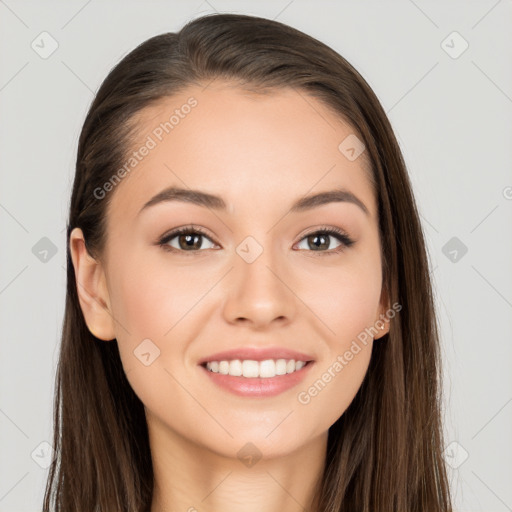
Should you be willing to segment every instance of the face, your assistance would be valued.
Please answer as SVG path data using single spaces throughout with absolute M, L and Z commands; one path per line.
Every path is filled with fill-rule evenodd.
M 145 406 L 149 427 L 231 458 L 249 441 L 267 458 L 289 453 L 321 435 L 343 414 L 359 389 L 369 364 L 373 339 L 387 332 L 387 322 L 378 335 L 364 336 L 387 309 L 381 300 L 382 282 L 377 206 L 364 163 L 365 154 L 351 160 L 337 146 L 354 131 L 316 99 L 288 88 L 259 96 L 219 81 L 204 88 L 194 86 L 145 110 L 137 119 L 140 131 L 132 149 L 138 153 L 136 165 L 115 185 L 104 187 L 105 194 L 112 194 L 107 214 L 107 241 L 97 280 L 89 279 L 108 309 L 94 310 L 81 301 L 89 328 L 104 340 L 116 338 L 127 379 Z M 224 375 L 226 368 L 237 369 L 237 351 L 243 360 L 272 360 L 265 364 L 242 363 L 242 372 L 283 369 L 277 359 L 285 359 L 287 374 L 258 378 Z M 200 191 L 219 199 L 171 194 L 156 196 L 170 187 Z M 345 190 L 336 200 L 303 202 L 308 195 Z M 210 372 L 200 364 L 206 360 L 227 360 L 220 373 Z M 310 361 L 297 370 L 290 359 Z M 177 109 L 172 128 L 164 124 Z M 184 226 L 186 233 L 173 233 Z

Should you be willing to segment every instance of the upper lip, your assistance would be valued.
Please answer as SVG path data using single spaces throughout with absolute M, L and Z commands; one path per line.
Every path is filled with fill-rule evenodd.
M 245 347 L 246 348 L 241 348 L 224 351 L 212 354 L 201 359 L 198 364 L 200 365 L 212 361 L 233 360 L 237 359 L 242 360 L 252 360 L 261 361 L 269 359 L 283 359 L 308 362 L 313 360 L 312 356 L 304 353 L 282 347 L 253 348 Z

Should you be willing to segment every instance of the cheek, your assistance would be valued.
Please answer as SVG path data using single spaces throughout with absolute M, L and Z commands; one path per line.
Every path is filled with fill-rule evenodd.
M 135 255 L 118 260 L 119 264 L 110 271 L 111 301 L 116 321 L 116 336 L 123 368 L 132 388 L 145 406 L 152 411 L 166 411 L 170 404 L 179 409 L 193 409 L 194 403 L 174 380 L 173 375 L 180 383 L 188 378 L 184 364 L 187 340 L 190 333 L 193 316 L 200 309 L 193 307 L 212 284 L 193 273 L 184 274 L 183 270 L 172 266 L 157 258 L 140 258 Z
M 366 330 L 373 326 L 380 296 L 379 275 L 374 275 L 370 272 L 355 272 L 352 267 L 350 271 L 333 273 L 319 281 L 320 287 L 305 300 L 321 321 L 316 323 L 323 333 L 325 342 L 321 359 L 315 372 L 310 381 L 305 383 L 297 393 L 297 402 L 305 415 L 323 419 L 315 425 L 317 434 L 331 426 L 347 409 L 359 390 L 368 369 L 372 351 L 372 331 Z
M 309 286 L 302 289 L 300 295 L 318 320 L 316 324 L 323 334 L 325 342 L 322 358 L 313 378 L 300 389 L 297 395 L 297 401 L 308 415 L 317 415 L 323 419 L 320 428 L 329 428 L 347 409 L 357 393 L 366 374 L 372 353 L 372 332 L 368 329 L 373 326 L 378 312 L 382 283 L 378 253 L 369 251 L 365 256 L 359 254 L 342 262 L 339 266 L 324 268 L 313 281 L 309 280 Z M 316 283 L 313 288 L 311 282 Z
M 326 338 L 338 348 L 342 348 L 366 328 L 371 326 L 375 322 L 381 294 L 381 278 L 379 261 L 361 260 L 355 263 L 345 262 L 336 267 L 325 268 L 313 279 L 309 279 L 302 284 L 302 289 L 298 294 L 315 314 L 319 320 Z
M 211 285 L 200 272 L 188 272 L 177 266 L 165 262 L 165 258 L 158 257 L 152 258 L 125 259 L 112 271 L 112 288 L 114 292 L 112 304 L 116 316 L 134 338 L 152 338 L 162 340 L 170 335 L 175 326 L 193 311 L 194 306 Z M 121 338 L 126 338 L 126 331 L 116 326 Z

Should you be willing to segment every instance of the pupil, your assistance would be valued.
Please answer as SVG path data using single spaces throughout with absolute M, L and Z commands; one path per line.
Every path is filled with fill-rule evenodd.
M 318 248 L 319 246 L 324 245 L 324 246 L 327 245 L 328 246 L 328 237 L 324 235 L 312 235 L 313 240 L 313 245 Z M 317 241 L 320 239 L 324 239 L 322 240 L 327 241 L 327 243 L 323 243 L 318 244 Z
M 193 247 L 198 248 L 200 245 L 200 243 L 198 243 L 194 244 L 193 239 L 199 239 L 199 237 L 198 235 L 194 235 L 186 234 L 187 235 L 182 235 L 181 238 L 182 240 L 185 239 L 185 244 L 187 248 L 189 248 Z

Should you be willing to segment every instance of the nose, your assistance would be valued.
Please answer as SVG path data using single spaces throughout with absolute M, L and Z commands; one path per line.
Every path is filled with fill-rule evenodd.
M 283 270 L 283 265 L 279 265 L 275 258 L 271 257 L 270 251 L 264 250 L 258 258 L 250 264 L 236 254 L 234 258 L 234 267 L 230 273 L 225 285 L 228 290 L 223 312 L 226 321 L 233 324 L 244 322 L 250 325 L 254 329 L 260 330 L 267 328 L 273 323 L 284 325 L 292 321 L 295 315 L 297 300 L 293 292 L 290 274 Z

